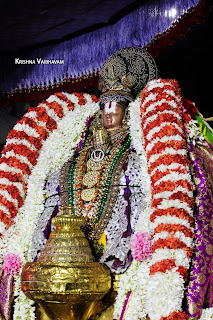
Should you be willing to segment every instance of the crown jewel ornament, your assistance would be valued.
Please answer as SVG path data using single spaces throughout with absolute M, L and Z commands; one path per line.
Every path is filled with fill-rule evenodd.
M 110 101 L 118 101 L 128 102 L 133 101 L 136 94 L 144 88 L 148 82 L 158 77 L 158 70 L 155 62 L 151 55 L 145 50 L 141 48 L 135 47 L 128 47 L 119 50 L 113 53 L 104 63 L 100 70 L 99 83 L 99 89 L 102 93 L 100 99 L 102 105 Z

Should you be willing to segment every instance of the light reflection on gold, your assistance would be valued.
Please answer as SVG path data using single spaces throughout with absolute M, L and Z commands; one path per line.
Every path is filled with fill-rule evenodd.
M 85 320 L 89 319 L 91 315 L 95 315 L 101 312 L 103 307 L 100 301 L 103 297 L 111 288 L 111 278 L 109 269 L 103 264 L 95 262 L 89 244 L 80 228 L 84 221 L 83 218 L 72 215 L 61 215 L 53 218 L 53 223 L 56 227 L 56 230 L 52 232 L 37 262 L 28 262 L 23 269 L 21 279 L 23 292 L 31 299 L 37 302 L 45 311 L 51 320 Z M 40 310 L 40 320 L 47 320 L 43 314 Z

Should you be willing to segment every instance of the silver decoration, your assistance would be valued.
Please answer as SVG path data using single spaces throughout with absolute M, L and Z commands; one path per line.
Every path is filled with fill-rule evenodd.
M 47 199 L 45 203 L 45 207 L 43 212 L 42 212 L 38 221 L 38 223 L 33 235 L 32 245 L 31 252 L 31 256 L 35 258 L 37 255 L 39 251 L 41 251 L 44 246 L 46 242 L 46 240 L 44 236 L 44 231 L 46 227 L 48 222 L 52 215 L 56 205 L 60 206 L 60 198 L 58 193 L 57 195 L 57 190 L 56 190 L 59 185 L 59 178 L 60 170 L 55 172 L 48 178 L 44 191 L 46 194 Z M 55 228 L 51 226 L 51 231 Z
M 103 151 L 104 150 L 99 149 L 95 149 L 95 151 L 94 149 L 91 155 L 91 159 L 96 162 L 99 162 L 103 160 L 105 155 Z
M 131 192 L 130 200 L 131 212 L 131 216 L 130 221 L 133 234 L 136 230 L 136 225 L 138 221 L 139 217 L 143 212 L 147 205 L 145 201 L 145 194 L 143 191 L 143 177 L 141 173 L 141 164 L 139 158 L 135 152 L 130 152 L 128 159 L 128 163 L 127 170 L 121 172 L 120 180 L 120 184 L 118 196 L 115 206 L 113 210 L 112 216 L 104 232 L 107 238 L 107 242 L 105 250 L 102 257 L 101 256 L 100 262 L 105 263 L 110 269 L 113 261 L 106 261 L 110 256 L 114 256 L 124 262 L 130 249 L 130 241 L 131 237 L 122 238 L 123 234 L 128 228 L 128 222 L 126 217 L 124 213 L 126 208 L 128 204 L 124 197 L 124 187 L 126 184 L 125 174 L 129 179 L 129 188 Z M 113 268 L 112 272 L 119 273 L 123 273 L 126 269 L 121 269 L 119 268 L 115 271 Z

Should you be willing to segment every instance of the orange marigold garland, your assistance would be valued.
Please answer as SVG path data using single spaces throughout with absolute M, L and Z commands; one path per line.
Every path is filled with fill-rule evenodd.
M 147 156 L 148 166 L 148 171 L 151 177 L 152 195 L 152 213 L 150 217 L 151 226 L 153 233 L 152 257 L 150 267 L 150 277 L 147 295 L 147 307 L 148 313 L 151 319 L 160 320 L 169 319 L 188 319 L 184 312 L 182 312 L 182 301 L 184 293 L 184 283 L 186 279 L 192 252 L 193 244 L 193 208 L 194 204 L 193 191 L 193 186 L 190 173 L 190 162 L 187 156 L 187 150 L 186 137 L 183 121 L 182 100 L 179 87 L 175 80 L 152 80 L 141 93 L 141 112 L 142 126 L 144 137 L 144 145 Z

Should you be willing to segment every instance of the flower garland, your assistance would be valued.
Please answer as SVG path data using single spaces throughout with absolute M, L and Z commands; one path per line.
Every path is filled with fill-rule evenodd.
M 115 305 L 114 319 L 123 319 L 124 310 L 128 309 L 128 316 L 125 312 L 125 319 L 146 319 L 146 314 L 151 313 L 150 310 L 158 310 L 158 315 L 150 316 L 151 319 L 172 320 L 176 319 L 187 320 L 189 319 L 188 315 L 181 311 L 181 307 L 184 290 L 184 284 L 189 266 L 192 246 L 193 230 L 192 226 L 193 222 L 192 211 L 192 185 L 189 173 L 189 163 L 185 152 L 179 158 L 183 160 L 183 163 L 170 162 L 163 158 L 164 162 L 155 167 L 151 175 L 152 179 L 152 185 L 161 179 L 166 175 L 172 174 L 173 179 L 178 180 L 178 174 L 187 174 L 188 183 L 182 180 L 182 185 L 176 187 L 177 194 L 184 196 L 177 200 L 188 203 L 191 207 L 187 206 L 188 212 L 182 208 L 177 210 L 178 203 L 176 201 L 173 207 L 161 208 L 158 212 L 158 216 L 153 219 L 154 215 L 151 216 L 151 224 L 154 236 L 154 240 L 158 241 L 155 252 L 150 260 L 142 262 L 134 260 L 132 264 L 125 274 L 121 275 L 121 279 Z M 130 104 L 130 118 L 129 122 L 132 141 L 139 157 L 145 154 L 142 128 L 147 127 L 151 121 L 158 118 L 149 108 L 148 113 L 142 115 L 143 120 L 141 128 L 138 124 L 141 122 L 140 113 L 140 106 L 143 98 L 143 105 L 150 100 L 156 110 L 159 105 L 159 119 L 158 126 L 161 127 L 158 132 L 159 140 L 155 139 L 154 144 L 148 141 L 146 150 L 148 155 L 150 148 L 160 153 L 163 148 L 165 151 L 168 146 L 164 147 L 163 143 L 170 141 L 169 149 L 173 147 L 178 156 L 179 146 L 186 150 L 185 135 L 188 142 L 195 144 L 197 140 L 204 140 L 203 136 L 199 129 L 199 125 L 195 119 L 196 109 L 192 103 L 183 99 L 183 106 L 181 106 L 181 101 L 177 85 L 174 81 L 154 80 L 150 83 L 151 90 L 143 94 L 149 95 L 148 99 L 142 95 L 141 98 Z M 150 224 L 148 221 L 151 214 L 155 213 L 155 209 L 148 205 L 144 213 L 140 216 L 140 220 L 137 225 L 137 231 L 143 230 L 146 234 L 151 231 Z M 165 179 L 168 187 L 171 191 L 157 189 L 160 196 L 155 198 L 159 199 L 162 196 L 169 198 L 175 190 L 169 182 L 169 179 Z M 169 120 L 177 123 L 176 119 L 177 118 L 179 127 L 174 125 L 173 130 L 177 134 L 172 136 L 172 132 L 170 131 L 171 136 L 165 136 L 162 131 L 164 127 L 169 131 L 168 124 Z M 212 308 L 203 310 L 200 320 L 213 319 L 213 313 Z M 158 92 L 167 90 L 165 100 L 156 101 L 157 96 L 153 89 Z M 182 238 L 186 244 L 184 247 L 183 241 L 171 242 L 167 241 L 168 233 L 173 238 Z M 151 199 L 151 185 L 145 180 L 146 187 Z M 147 171 L 146 156 L 143 160 L 143 170 Z M 143 275 L 138 272 L 141 265 L 144 271 Z M 166 101 L 170 101 L 170 107 L 165 105 Z M 162 114 L 167 115 L 167 121 L 163 115 Z M 181 192 L 187 194 L 186 198 Z M 187 189 L 190 184 L 191 186 L 190 190 Z M 172 109 L 172 99 L 174 104 Z M 161 122 L 166 122 L 162 126 Z M 158 300 L 162 294 L 162 299 Z M 144 118 L 150 116 L 147 120 Z M 157 247 L 161 245 L 161 249 Z M 153 285 L 151 289 L 149 285 Z M 131 301 L 128 306 L 129 299 Z
M 201 315 L 200 320 L 208 320 L 213 319 L 213 308 L 207 308 L 209 309 L 205 309 L 203 310 Z
M 133 320 L 146 319 L 147 312 L 146 305 L 146 298 L 149 275 L 149 260 L 142 261 L 133 260 L 132 264 L 125 273 L 121 275 L 118 292 L 114 308 L 114 319 L 122 320 L 122 310 L 125 309 L 125 303 L 128 304 L 128 320 Z M 141 126 L 140 107 L 140 100 L 139 98 L 132 102 L 129 106 L 130 118 L 128 122 L 130 129 L 130 134 L 132 138 L 132 144 L 138 156 L 141 166 L 141 174 L 142 174 L 144 183 L 142 187 L 144 196 L 144 209 L 143 214 L 140 215 L 135 227 L 135 235 L 136 237 L 142 233 L 145 234 L 149 234 L 150 228 L 151 197 L 151 182 L 148 170 L 146 154 L 144 148 L 143 134 Z M 127 303 L 127 298 L 130 293 L 131 299 L 131 303 Z
M 122 274 L 120 279 L 118 293 L 115 304 L 114 309 L 114 319 L 123 320 L 123 314 L 126 309 L 125 302 L 127 302 L 128 306 L 128 318 L 125 314 L 125 319 L 132 320 L 143 320 L 147 319 L 146 299 L 147 293 L 147 289 L 149 277 L 149 265 L 145 262 L 141 262 L 134 260 L 131 265 L 124 274 Z M 132 297 L 131 298 L 131 303 L 128 303 L 128 296 Z
M 145 182 L 143 187 L 146 195 L 146 208 L 137 223 L 136 231 L 153 234 L 152 259 L 142 262 L 134 260 L 126 273 L 121 276 L 120 287 L 115 307 L 115 319 L 119 318 L 128 293 L 132 291 L 132 301 L 130 305 L 128 319 L 144 319 L 148 313 L 151 320 L 155 319 L 188 319 L 181 309 L 184 287 L 184 283 L 189 265 L 192 247 L 193 227 L 193 190 L 189 170 L 189 162 L 187 158 L 184 127 L 182 121 L 181 100 L 176 82 L 161 80 L 152 80 L 144 90 L 140 98 L 130 104 L 130 118 L 129 122 L 133 145 L 140 159 Z M 50 97 L 46 102 L 41 104 L 41 111 L 30 110 L 14 128 L 9 135 L 3 156 L 5 160 L 0 163 L 0 180 L 1 195 L 8 201 L 2 201 L 5 211 L 9 218 L 15 222 L 14 226 L 7 225 L 2 221 L 5 247 L 1 251 L 3 257 L 6 252 L 19 254 L 23 262 L 33 259 L 30 246 L 33 232 L 40 213 L 43 211 L 44 196 L 42 191 L 45 180 L 49 174 L 58 168 L 71 156 L 79 141 L 87 118 L 92 115 L 98 110 L 98 106 L 90 95 L 66 94 L 61 93 Z M 15 293 L 16 299 L 14 314 L 14 319 L 34 319 L 34 313 L 33 302 L 28 299 L 20 289 L 20 276 L 16 275 Z M 24 145 L 23 152 L 17 147 L 13 149 L 16 139 L 18 145 Z M 23 201 L 28 184 L 28 192 L 24 204 L 21 209 L 21 197 Z M 26 230 L 26 238 L 23 240 L 19 230 Z M 14 188 L 10 189 L 8 185 L 16 186 L 19 192 Z M 202 319 L 206 319 L 205 315 L 211 311 L 205 311 Z M 17 197 L 8 197 L 15 192 Z M 29 216 L 29 206 L 32 214 Z M 31 156 L 29 150 L 34 151 Z M 142 117 L 142 128 L 140 125 Z M 36 163 L 33 170 L 33 163 Z
M 15 223 L 9 229 L 5 229 L 3 233 L 4 246 L 1 247 L 1 255 L 4 256 L 7 252 L 11 253 L 18 254 L 23 264 L 27 261 L 32 261 L 34 258 L 31 253 L 31 248 L 33 233 L 39 219 L 39 215 L 43 212 L 44 204 L 43 186 L 48 175 L 63 165 L 73 153 L 77 145 L 81 138 L 82 130 L 84 132 L 86 120 L 98 110 L 99 106 L 95 97 L 87 94 L 67 94 L 62 93 L 50 97 L 47 101 L 37 108 L 42 108 L 51 105 L 59 116 L 52 132 L 47 135 L 49 138 L 42 142 L 42 146 L 39 155 L 36 159 L 36 164 L 32 170 L 31 174 L 26 182 L 28 183 L 27 195 L 23 205 L 18 211 L 14 219 Z M 34 309 L 31 302 L 20 289 L 20 274 L 15 277 L 15 292 L 14 319 L 34 319 Z M 29 112 L 25 118 L 35 117 L 35 110 Z M 13 129 L 18 132 L 17 126 L 20 130 L 19 123 Z M 25 230 L 25 237 L 19 230 Z M 43 119 L 49 121 L 45 113 Z M 28 130 L 23 125 L 22 129 Z M 17 145 L 20 141 L 17 138 Z M 62 116 L 62 109 L 63 111 L 63 119 Z
M 180 92 L 176 81 L 152 80 L 143 91 L 140 98 L 130 105 L 130 130 L 137 154 L 147 157 L 143 164 L 151 178 L 151 183 L 147 185 L 147 192 L 152 198 L 150 205 L 140 217 L 137 230 L 153 234 L 152 259 L 145 262 L 134 262 L 125 275 L 121 276 L 120 288 L 116 302 L 114 315 L 116 320 L 126 302 L 126 298 L 130 291 L 134 294 L 129 307 L 135 316 L 128 314 L 127 319 L 142 319 L 147 313 L 151 320 L 166 319 L 188 319 L 188 317 L 181 309 L 184 292 L 184 283 L 187 276 L 193 244 L 193 187 L 190 174 L 186 143 Z M 135 297 L 136 287 L 140 278 L 132 275 L 135 265 L 148 265 L 149 271 L 146 275 L 146 287 L 140 286 L 143 293 L 143 299 L 140 303 L 140 308 L 137 307 L 139 302 Z M 141 108 L 141 119 L 137 109 Z M 141 129 L 135 123 L 142 124 Z M 139 314 L 143 311 L 143 317 Z
M 182 104 L 179 87 L 175 81 L 158 79 L 150 82 L 142 92 L 141 97 L 141 109 L 142 127 L 144 136 L 145 148 L 148 164 L 148 171 L 151 177 L 152 199 L 152 213 L 150 218 L 153 235 L 152 256 L 150 264 L 150 277 L 147 290 L 147 301 L 146 305 L 150 319 L 156 320 L 163 319 L 177 319 L 177 311 L 179 314 L 179 319 L 184 319 L 185 315 L 181 308 L 184 291 L 184 283 L 186 279 L 192 252 L 193 244 L 193 207 L 194 203 L 193 194 L 193 186 L 190 174 L 189 161 L 187 157 L 187 147 L 185 139 L 185 132 L 183 122 Z
M 137 233 L 141 231 L 145 233 L 150 233 L 150 226 L 151 192 L 151 181 L 150 176 L 148 173 L 148 167 L 146 153 L 144 147 L 144 142 L 143 133 L 141 125 L 140 104 L 140 99 L 138 98 L 133 102 L 131 102 L 129 106 L 130 118 L 128 122 L 130 129 L 130 134 L 132 138 L 132 144 L 135 149 L 140 161 L 141 165 L 141 175 L 142 173 L 144 183 L 142 187 L 145 198 L 144 202 L 145 208 L 143 214 L 140 215 L 137 223 L 135 228 Z
M 63 93 L 57 93 L 49 97 L 46 102 L 42 102 L 37 108 L 29 108 L 29 110 L 15 126 L 10 132 L 7 139 L 6 144 L 2 152 L 2 156 L 0 160 L 0 199 L 1 203 L 0 208 L 0 235 L 3 235 L 5 231 L 14 223 L 13 221 L 18 212 L 18 210 L 23 204 L 23 200 L 25 196 L 27 188 L 27 182 L 33 167 L 36 165 L 40 150 L 42 147 L 43 143 L 50 133 L 57 128 L 57 123 L 70 111 L 72 111 L 76 102 L 83 105 L 82 100 L 82 94 L 74 94 L 72 101 Z M 92 99 L 97 103 L 97 98 L 92 95 Z

